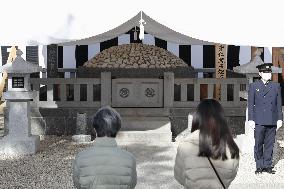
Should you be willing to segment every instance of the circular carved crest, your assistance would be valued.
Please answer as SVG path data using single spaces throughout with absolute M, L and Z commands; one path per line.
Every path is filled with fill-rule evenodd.
M 150 97 L 154 97 L 155 95 L 155 90 L 152 88 L 146 88 L 145 91 L 145 96 Z
M 121 88 L 119 92 L 119 95 L 123 98 L 125 98 L 129 96 L 129 89 L 125 88 Z

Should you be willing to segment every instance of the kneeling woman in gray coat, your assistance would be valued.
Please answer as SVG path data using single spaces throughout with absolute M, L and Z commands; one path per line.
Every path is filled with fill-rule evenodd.
M 117 133 L 121 127 L 121 119 L 119 114 L 113 109 L 109 107 L 104 107 L 99 110 L 94 117 L 93 124 L 97 137 L 94 142 L 94 146 L 86 150 L 79 153 L 76 157 L 73 164 L 73 181 L 76 188 L 93 189 L 131 189 L 135 188 L 137 182 L 136 163 L 134 156 L 130 153 L 118 147 L 115 138 Z
M 174 169 L 174 175 L 176 180 L 187 189 L 211 189 L 228 188 L 230 184 L 236 176 L 239 163 L 239 151 L 238 147 L 234 141 L 225 119 L 224 115 L 224 111 L 220 104 L 216 100 L 210 99 L 203 100 L 198 106 L 193 118 L 191 133 L 186 140 L 180 143 L 177 152 Z

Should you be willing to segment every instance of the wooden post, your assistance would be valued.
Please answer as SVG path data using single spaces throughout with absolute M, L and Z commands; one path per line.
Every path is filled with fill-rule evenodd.
M 221 44 L 215 44 L 215 72 L 216 78 L 226 78 L 227 62 L 227 45 Z M 220 84 L 216 84 L 215 91 L 215 98 L 218 100 L 222 99 L 221 98 L 221 86 Z
M 279 54 L 278 59 L 279 57 L 279 62 L 280 68 L 284 68 L 284 62 L 283 58 L 284 54 L 284 48 L 279 48 Z M 283 70 L 281 75 L 282 75 L 281 81 L 283 81 L 284 79 L 284 73 Z
M 278 51 L 280 51 L 280 48 L 276 47 L 273 47 L 272 50 L 272 60 L 273 66 L 277 67 L 281 66 L 279 64 L 279 62 L 280 64 L 279 59 L 281 59 L 280 55 L 282 54 Z M 274 74 L 271 75 L 273 75 L 272 78 L 273 81 L 278 82 L 278 73 Z

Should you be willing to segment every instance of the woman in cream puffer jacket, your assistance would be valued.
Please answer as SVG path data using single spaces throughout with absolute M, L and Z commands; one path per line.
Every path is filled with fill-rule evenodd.
M 226 189 L 227 189 L 236 176 L 239 164 L 239 149 L 234 141 L 224 118 L 224 112 L 220 104 L 216 101 L 212 99 L 206 99 L 200 103 L 193 118 L 192 129 L 192 133 L 188 136 L 186 140 L 180 143 L 177 152 L 174 169 L 174 176 L 177 181 L 187 189 L 220 189 L 224 188 L 213 169 L 207 157 L 209 157 L 219 176 Z

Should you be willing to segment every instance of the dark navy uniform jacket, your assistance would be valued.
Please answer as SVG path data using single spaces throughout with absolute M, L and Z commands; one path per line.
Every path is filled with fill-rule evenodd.
M 280 84 L 271 81 L 265 86 L 262 80 L 259 80 L 249 85 L 248 98 L 248 120 L 253 120 L 256 124 L 263 125 L 276 125 L 277 121 L 278 120 L 282 120 L 283 117 L 282 112 L 281 91 Z

